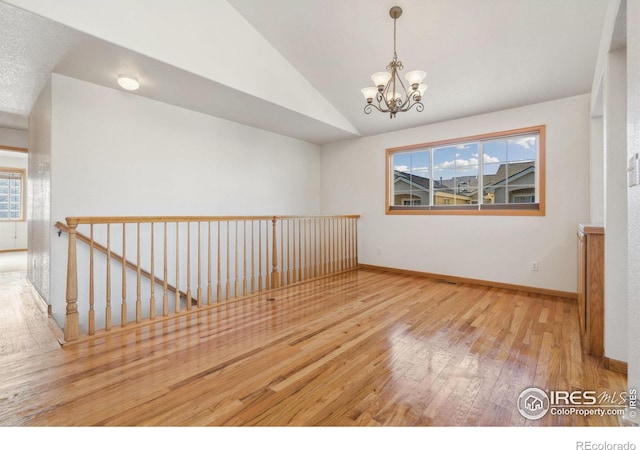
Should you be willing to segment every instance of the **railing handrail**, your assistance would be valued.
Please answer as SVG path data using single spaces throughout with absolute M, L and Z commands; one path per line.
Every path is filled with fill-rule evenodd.
M 123 329 L 128 323 L 158 320 L 156 314 L 166 317 L 181 313 L 181 302 L 185 301 L 187 310 L 212 307 L 219 302 L 240 298 L 358 268 L 357 214 L 341 215 L 138 216 L 66 217 L 67 225 L 56 223 L 69 235 L 67 269 L 65 342 L 78 340 L 80 328 L 78 305 L 78 257 L 76 247 L 78 241 L 89 244 L 88 254 L 83 253 L 83 259 L 89 257 L 86 272 L 82 274 L 82 305 L 88 306 L 88 334 L 95 334 L 96 307 L 104 308 L 99 319 L 104 321 L 104 331 L 111 330 L 113 307 L 117 304 L 116 291 L 120 294 L 120 325 Z M 106 254 L 99 283 L 94 262 L 94 250 Z M 120 263 L 122 270 L 112 275 L 111 263 Z M 161 303 L 156 301 L 155 286 L 161 286 Z M 133 247 L 136 263 L 126 260 Z M 135 277 L 129 282 L 127 269 L 135 270 Z M 90 236 L 82 234 L 83 226 L 88 227 Z M 149 280 L 151 284 L 142 286 L 141 277 Z M 169 271 L 173 272 L 173 287 L 169 283 Z M 96 233 L 100 241 L 106 239 L 106 245 L 95 240 Z M 96 304 L 99 294 L 101 306 Z M 110 236 L 115 231 L 115 242 Z M 122 255 L 116 253 L 119 247 Z
M 102 245 L 94 241 L 92 242 L 91 238 L 77 231 L 76 232 L 77 240 L 91 246 L 95 249 L 104 254 L 110 253 L 110 258 L 116 262 L 121 264 L 125 264 L 127 268 L 133 271 L 137 271 L 137 265 L 133 262 L 127 259 L 125 259 L 120 255 L 114 251 L 110 251 Z M 147 271 L 148 270 L 140 269 L 141 276 L 159 285 L 164 283 L 165 281 Z M 173 293 L 177 293 L 182 298 L 186 298 L 187 296 L 185 292 L 179 290 L 174 286 L 170 284 L 167 284 L 167 289 Z M 69 227 L 65 224 L 59 221 L 54 226 L 63 232 L 69 233 Z
M 68 225 L 107 224 L 152 223 L 165 223 L 206 222 L 256 220 L 264 220 L 313 219 L 341 218 L 348 219 L 358 219 L 361 215 L 353 214 L 348 215 L 271 215 L 241 216 L 98 216 L 76 217 L 68 217 L 65 219 Z

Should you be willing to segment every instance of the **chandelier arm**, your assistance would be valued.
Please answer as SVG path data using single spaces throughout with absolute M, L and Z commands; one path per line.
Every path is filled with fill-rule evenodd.
M 424 106 L 422 102 L 420 101 L 416 101 L 410 105 L 405 109 L 402 110 L 402 112 L 405 112 L 410 110 L 414 107 L 416 107 L 416 109 L 418 112 L 422 112 L 424 110 Z
M 384 103 L 386 109 L 380 109 L 381 112 L 388 112 L 392 110 L 393 109 L 392 105 L 390 105 L 387 99 L 390 83 L 392 81 L 388 81 L 383 90 L 378 92 L 377 97 L 378 104 L 381 105 Z
M 373 103 L 365 105 L 364 110 L 365 114 L 369 114 L 372 112 L 372 108 L 374 108 L 380 112 L 387 113 L 385 112 L 389 112 L 389 110 L 381 109 L 380 107 Z

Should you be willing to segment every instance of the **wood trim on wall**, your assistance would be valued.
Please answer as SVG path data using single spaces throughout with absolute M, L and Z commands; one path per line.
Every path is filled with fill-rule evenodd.
M 625 362 L 605 357 L 604 356 L 603 361 L 604 365 L 607 369 L 621 373 L 626 374 L 628 369 L 628 364 Z
M 10 146 L 0 145 L 0 150 L 6 150 L 19 152 L 24 153 L 28 153 L 28 149 L 27 148 L 19 147 L 14 147 Z
M 431 278 L 440 281 L 451 283 L 461 283 L 492 287 L 533 293 L 571 299 L 573 300 L 577 299 L 577 293 L 557 290 L 505 283 L 483 280 L 455 276 L 438 274 L 411 270 L 372 265 L 364 264 L 359 264 L 359 268 L 363 269 L 397 273 L 402 274 Z

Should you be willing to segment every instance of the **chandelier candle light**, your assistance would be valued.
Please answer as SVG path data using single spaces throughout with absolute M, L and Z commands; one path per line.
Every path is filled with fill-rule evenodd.
M 398 111 L 404 112 L 409 110 L 415 106 L 417 111 L 424 111 L 424 106 L 421 100 L 427 88 L 422 82 L 426 75 L 425 71 L 415 70 L 406 73 L 405 77 L 412 90 L 408 91 L 398 73 L 399 70 L 403 70 L 403 63 L 398 60 L 396 50 L 396 21 L 402 14 L 402 9 L 398 6 L 393 6 L 389 12 L 394 21 L 394 51 L 393 58 L 384 72 L 375 72 L 371 78 L 376 87 L 368 87 L 361 90 L 367 102 L 364 109 L 365 114 L 370 114 L 374 108 L 381 112 L 390 113 L 390 118 L 394 118 Z

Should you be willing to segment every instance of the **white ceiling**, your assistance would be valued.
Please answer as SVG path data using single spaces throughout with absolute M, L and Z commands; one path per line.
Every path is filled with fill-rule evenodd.
M 371 135 L 590 92 L 607 2 L 602 0 L 227 0 L 362 136 Z M 124 67 L 133 67 L 143 74 L 142 87 L 136 94 L 313 142 L 322 143 L 350 138 L 357 134 L 206 78 L 110 43 L 0 1 L 0 126 L 25 130 L 28 115 L 39 92 L 51 71 L 113 88 L 114 75 Z M 393 56 L 393 21 L 387 13 L 395 3 L 405 11 L 397 23 L 397 51 L 407 70 L 421 69 L 426 71 L 429 88 L 424 98 L 425 112 L 410 111 L 390 120 L 388 115 L 376 112 L 365 116 L 360 89 L 371 84 L 369 77 L 372 72 L 383 70 Z M 167 33 L 181 31 L 167 27 Z

